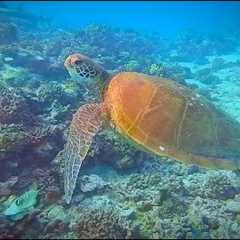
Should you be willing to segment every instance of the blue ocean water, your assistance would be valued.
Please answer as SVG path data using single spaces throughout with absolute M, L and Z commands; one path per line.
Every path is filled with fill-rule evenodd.
M 202 32 L 209 32 L 236 31 L 239 29 L 239 22 L 240 4 L 236 1 L 179 1 L 158 1 L 97 1 L 82 1 L 78 2 L 72 1 L 59 2 L 55 1 L 41 2 L 21 1 L 13 2 L 8 6 L 17 6 L 21 5 L 24 8 L 29 10 L 33 13 L 40 16 L 46 16 L 52 18 L 55 23 L 60 26 L 74 28 L 85 26 L 92 23 L 103 24 L 107 24 L 114 27 L 131 28 L 141 31 L 159 32 L 164 35 L 172 36 L 178 32 L 184 31 L 190 29 L 196 30 Z
M 1 1 L 0 6 L 0 239 L 32 238 L 87 239 L 225 239 L 240 238 L 240 88 L 240 3 L 235 1 L 49 1 Z

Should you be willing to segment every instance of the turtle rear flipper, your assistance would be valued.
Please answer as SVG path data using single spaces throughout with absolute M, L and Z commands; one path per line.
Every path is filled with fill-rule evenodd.
M 78 111 L 74 114 L 73 119 L 71 123 L 68 138 L 63 151 L 64 165 L 64 185 L 65 201 L 69 204 L 71 200 L 76 184 L 77 179 L 80 168 L 85 157 L 89 149 L 92 142 L 93 138 L 100 129 L 102 125 L 103 121 L 102 112 L 102 104 L 95 103 L 91 104 L 87 104 L 80 107 Z

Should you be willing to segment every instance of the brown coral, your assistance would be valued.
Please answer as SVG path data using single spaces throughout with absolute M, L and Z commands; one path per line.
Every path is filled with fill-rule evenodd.
M 94 209 L 89 211 L 84 211 L 77 226 L 75 226 L 78 233 L 78 237 L 81 239 L 125 239 L 134 238 L 134 232 L 126 222 L 124 224 L 118 212 L 113 209 Z
M 49 197 L 51 198 L 50 202 L 54 199 L 57 201 L 60 197 L 60 190 L 58 185 L 59 181 L 57 173 L 52 169 L 42 168 L 35 168 L 30 174 L 29 171 L 25 171 L 19 178 L 19 180 L 15 187 L 18 189 L 24 189 L 28 186 L 32 184 L 32 182 L 36 182 L 38 186 L 38 188 L 41 192 L 41 195 L 45 197 L 44 198 L 48 203 Z
M 29 107 L 23 97 L 19 96 L 14 90 L 6 87 L 2 85 L 0 85 L 0 123 L 4 124 L 7 123 L 7 124 L 12 123 L 22 123 L 26 121 L 28 122 L 32 121 L 33 123 L 33 117 L 29 110 Z

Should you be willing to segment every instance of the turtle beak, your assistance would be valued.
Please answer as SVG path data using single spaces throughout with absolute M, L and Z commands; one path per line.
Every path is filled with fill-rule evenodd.
M 73 68 L 71 64 L 71 56 L 67 57 L 67 58 L 64 63 L 64 65 L 70 75 L 71 76 L 72 76 L 71 72 L 73 71 Z
M 80 59 L 75 55 L 77 54 L 73 54 L 73 55 L 68 56 L 65 61 L 64 64 L 64 65 L 66 68 L 71 77 L 76 77 L 77 73 L 76 75 L 76 71 L 74 67 L 76 61 Z
M 76 57 L 77 56 L 71 55 L 67 57 L 64 63 L 64 65 L 67 69 L 72 68 L 73 68 L 73 66 L 76 60 L 77 60 Z
M 71 60 L 70 56 L 68 56 L 65 61 L 64 64 L 64 66 L 68 69 L 70 66 L 71 61 L 70 58 Z

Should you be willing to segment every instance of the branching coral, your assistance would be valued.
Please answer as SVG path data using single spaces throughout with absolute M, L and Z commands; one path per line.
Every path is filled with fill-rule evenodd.
M 130 60 L 127 64 L 126 63 L 124 67 L 126 71 L 137 71 L 141 69 L 141 65 L 138 61 L 134 60 Z
M 154 63 L 155 64 L 151 64 L 149 71 L 150 74 L 159 76 L 163 76 L 163 66 L 162 64 L 158 64 Z
M 58 174 L 54 169 L 38 168 L 37 168 L 32 171 L 26 170 L 19 176 L 19 180 L 15 186 L 13 187 L 16 189 L 22 189 L 22 190 L 27 187 L 33 182 L 37 183 L 40 192 L 41 197 L 40 201 L 45 203 L 43 204 L 55 203 L 60 199 L 61 193 L 60 195 L 60 190 Z
M 230 177 L 225 174 L 216 172 L 212 172 L 210 173 L 202 174 L 198 174 L 187 176 L 184 180 L 184 184 L 189 193 L 190 194 L 194 196 L 199 196 L 203 198 L 223 200 L 225 200 L 233 198 L 240 192 L 240 190 L 232 180 L 234 179 L 232 176 Z
M 138 162 L 142 160 L 141 156 L 142 152 L 138 150 L 138 149 L 131 145 L 131 143 L 127 141 L 121 136 L 117 134 L 111 130 L 105 129 L 107 130 L 103 131 L 96 136 L 96 140 L 98 149 L 101 149 L 100 153 L 96 151 L 95 152 L 98 157 L 99 155 L 101 160 L 106 162 L 113 166 L 116 169 L 121 170 L 125 170 L 133 168 L 138 166 Z
M 31 115 L 28 111 L 28 108 L 26 103 L 22 97 L 16 94 L 14 90 L 11 90 L 1 84 L 0 87 L 0 123 L 4 124 L 5 123 L 14 123 L 23 121 L 29 119 L 31 119 Z
M 214 174 L 216 175 L 211 175 L 209 176 L 207 181 L 206 182 L 203 186 L 205 190 L 204 196 L 209 198 L 213 198 L 227 200 L 225 199 L 233 198 L 236 194 L 240 192 L 238 188 L 237 190 L 233 185 L 231 181 L 226 175 L 220 174 Z
M 25 134 L 24 132 L 19 126 L 15 125 L 16 126 L 0 126 L 0 159 L 5 158 L 2 156 L 16 152 L 17 152 L 22 149 L 25 145 L 29 143 L 29 139 L 28 138 Z
M 134 229 L 132 229 L 128 224 L 123 222 L 115 209 L 95 209 L 90 211 L 84 211 L 77 226 L 78 236 L 81 239 L 123 239 L 134 238 L 138 237 Z

